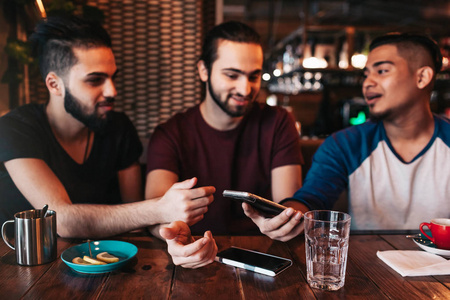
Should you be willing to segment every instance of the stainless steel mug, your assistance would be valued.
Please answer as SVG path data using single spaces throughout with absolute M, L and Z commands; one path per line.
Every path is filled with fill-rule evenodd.
M 17 213 L 14 215 L 15 219 L 4 222 L 2 226 L 2 238 L 9 247 L 16 251 L 17 264 L 28 266 L 37 265 L 48 263 L 56 259 L 57 255 L 57 242 L 56 219 L 56 211 L 48 210 L 45 219 L 43 215 L 43 210 L 38 209 L 36 210 L 30 210 Z M 14 223 L 15 231 L 14 230 L 15 240 L 15 244 L 13 247 L 8 238 L 6 232 L 6 225 L 9 223 Z

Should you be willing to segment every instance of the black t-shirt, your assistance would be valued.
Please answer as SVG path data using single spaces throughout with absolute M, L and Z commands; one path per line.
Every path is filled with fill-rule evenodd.
M 45 113 L 45 105 L 31 104 L 17 108 L 0 119 L 0 223 L 13 218 L 14 213 L 33 208 L 16 187 L 4 166 L 4 162 L 18 158 L 32 158 L 43 159 L 63 184 L 72 202 L 77 203 L 113 204 L 120 203 L 121 199 L 118 181 L 117 172 L 128 167 L 137 161 L 142 151 L 142 146 L 132 123 L 124 113 L 113 112 L 111 119 L 104 133 L 96 133 L 90 154 L 85 163 L 79 164 L 71 158 L 58 142 L 52 132 Z

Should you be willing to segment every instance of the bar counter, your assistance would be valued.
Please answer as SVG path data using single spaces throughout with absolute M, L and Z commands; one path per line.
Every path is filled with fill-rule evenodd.
M 337 292 L 329 292 L 310 288 L 306 281 L 305 248 L 303 235 L 285 243 L 271 240 L 264 236 L 215 236 L 220 251 L 230 246 L 246 248 L 268 253 L 292 259 L 294 264 L 274 278 L 215 262 L 205 267 L 197 269 L 185 269 L 174 265 L 166 250 L 166 244 L 143 231 L 121 235 L 110 239 L 130 242 L 138 247 L 138 254 L 123 268 L 106 274 L 90 275 L 78 273 L 69 268 L 59 257 L 65 249 L 86 241 L 58 238 L 58 257 L 54 262 L 44 265 L 29 267 L 17 265 L 14 252 L 1 241 L 0 246 L 0 298 L 5 299 L 209 299 L 213 300 L 224 299 L 406 299 L 450 299 L 450 276 L 403 277 L 382 262 L 376 255 L 376 251 L 397 249 L 408 250 L 419 250 L 421 249 L 403 235 L 358 234 L 350 236 L 349 253 L 345 286 Z

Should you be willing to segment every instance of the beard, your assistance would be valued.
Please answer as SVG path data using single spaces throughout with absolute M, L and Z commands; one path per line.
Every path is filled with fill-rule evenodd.
M 212 76 L 208 76 L 207 85 L 208 83 L 208 92 L 213 100 L 221 109 L 224 112 L 229 116 L 234 118 L 235 117 L 241 117 L 245 115 L 250 109 L 253 103 L 253 101 L 249 101 L 248 105 L 243 106 L 239 106 L 234 109 L 233 108 L 229 103 L 229 98 L 232 96 L 230 95 L 227 96 L 227 100 L 224 102 L 220 101 L 220 96 L 215 93 L 210 79 L 211 77 Z
M 64 105 L 66 112 L 72 115 L 76 119 L 82 123 L 91 130 L 96 133 L 100 133 L 104 132 L 107 126 L 108 122 L 110 118 L 110 112 L 107 112 L 104 118 L 100 117 L 94 112 L 90 114 L 85 112 L 85 110 L 83 106 L 80 102 L 76 97 L 72 95 L 68 89 L 66 89 L 66 93 L 64 99 Z M 106 101 L 111 103 L 114 102 L 114 98 L 107 98 Z

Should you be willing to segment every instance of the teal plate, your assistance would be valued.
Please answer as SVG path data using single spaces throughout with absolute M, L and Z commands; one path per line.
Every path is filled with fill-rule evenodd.
M 436 245 L 425 236 L 423 234 L 419 234 L 418 237 L 413 238 L 413 241 L 422 249 L 430 253 L 436 254 L 445 257 L 450 258 L 450 250 L 446 250 L 437 248 Z
M 67 249 L 62 253 L 61 258 L 64 262 L 64 263 L 77 272 L 89 274 L 98 274 L 110 272 L 118 269 L 122 267 L 137 254 L 138 250 L 135 245 L 123 241 L 104 240 L 100 241 L 90 241 L 91 247 L 92 257 L 96 258 L 96 255 L 102 252 L 106 252 L 119 258 L 119 262 L 102 265 L 83 265 L 72 263 L 72 260 L 77 257 L 89 256 L 89 248 L 88 243 L 80 244 Z

